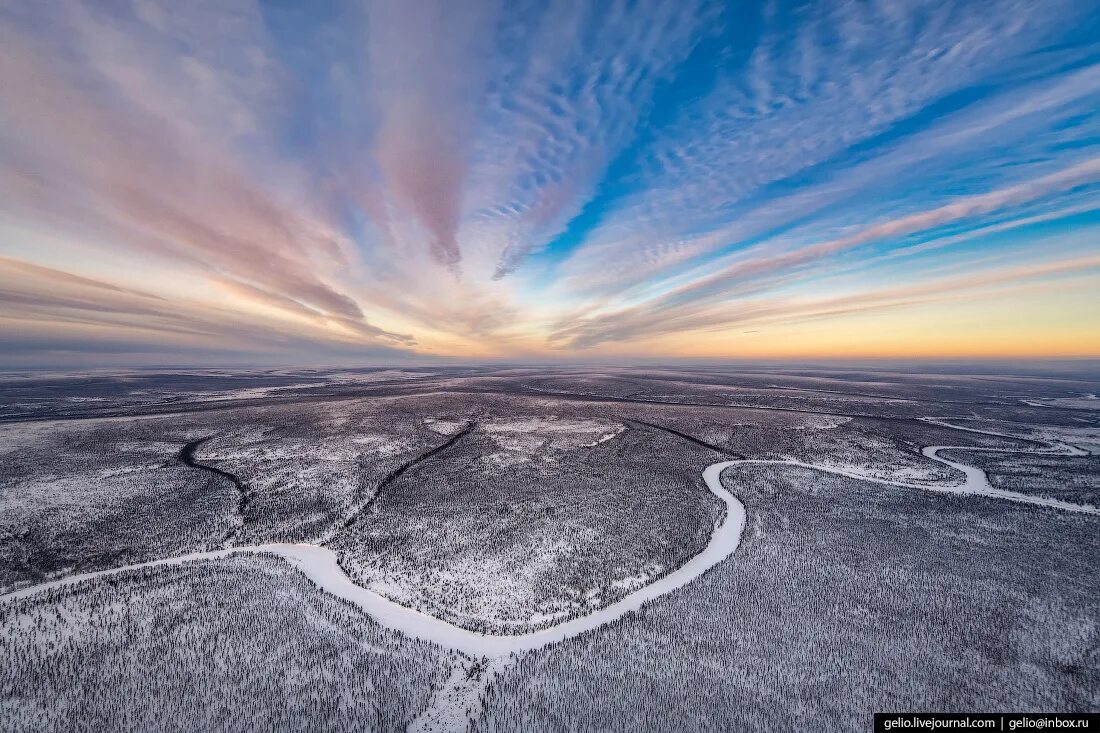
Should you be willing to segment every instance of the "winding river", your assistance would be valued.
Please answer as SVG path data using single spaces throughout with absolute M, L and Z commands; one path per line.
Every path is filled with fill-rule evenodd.
M 959 446 L 933 446 L 923 449 L 924 456 L 962 472 L 966 480 L 954 485 L 919 484 L 871 477 L 843 469 L 791 460 L 737 459 L 712 464 L 702 472 L 706 486 L 725 506 L 724 516 L 715 524 L 706 547 L 677 569 L 604 608 L 545 629 L 522 634 L 496 635 L 474 632 L 401 605 L 354 583 L 339 566 L 335 553 L 323 546 L 307 544 L 264 544 L 193 553 L 177 557 L 65 577 L 0 596 L 0 602 L 24 598 L 54 588 L 76 584 L 89 579 L 139 569 L 215 559 L 242 553 L 265 553 L 282 557 L 326 592 L 355 604 L 380 624 L 401 633 L 473 656 L 498 658 L 529 651 L 582 634 L 616 620 L 652 601 L 679 589 L 731 555 L 739 545 L 746 521 L 746 507 L 722 485 L 721 474 L 726 468 L 743 464 L 794 466 L 879 484 L 944 493 L 983 496 L 1064 511 L 1100 515 L 1098 508 L 993 488 L 983 470 L 938 456 L 941 451 L 957 450 L 1080 456 L 1083 452 L 1068 446 L 1035 450 L 994 449 Z

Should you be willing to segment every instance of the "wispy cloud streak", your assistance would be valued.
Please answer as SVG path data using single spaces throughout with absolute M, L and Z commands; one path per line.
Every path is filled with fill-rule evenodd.
M 462 260 L 457 238 L 465 185 L 470 169 L 470 140 L 477 110 L 483 98 L 497 9 L 495 0 L 475 0 L 469 3 L 452 3 L 441 0 L 411 3 L 399 0 L 372 0 L 367 13 L 367 34 L 371 87 L 380 119 L 373 154 L 381 177 L 396 203 L 414 216 L 426 230 L 434 256 L 449 267 Z
M 761 252 L 670 291 L 642 305 L 604 313 L 588 318 L 572 318 L 558 326 L 551 334 L 551 340 L 572 346 L 586 348 L 608 340 L 618 340 L 656 333 L 667 333 L 685 326 L 684 315 L 703 304 L 754 292 L 753 282 L 769 285 L 785 274 L 796 273 L 806 264 L 883 239 L 903 236 L 1056 194 L 1078 186 L 1100 180 L 1100 156 L 1041 178 L 991 192 L 962 198 L 931 210 L 872 225 L 846 236 L 775 254 Z
M 1099 188 L 1100 12 L 1081 2 L 847 0 L 827 4 L 636 0 L 473 0 L 466 2 L 375 0 L 298 5 L 237 0 L 42 3 L 14 0 L 0 6 L 0 340 L 17 359 L 101 348 L 136 354 L 225 351 L 247 354 L 375 354 L 395 358 L 535 356 L 643 351 L 670 335 L 696 339 L 714 353 L 730 329 L 802 318 L 842 321 L 849 309 L 895 313 L 960 292 L 979 299 L 992 289 L 1068 274 L 1058 263 L 1077 263 L 1086 279 L 1097 274 L 1082 258 L 1100 229 L 1095 203 Z M 999 252 L 1028 264 L 1015 271 L 996 264 Z

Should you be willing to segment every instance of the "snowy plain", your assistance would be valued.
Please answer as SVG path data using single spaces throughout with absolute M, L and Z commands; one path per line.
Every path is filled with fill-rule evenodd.
M 885 374 L 861 383 L 837 374 L 789 377 L 798 400 L 775 386 L 784 375 L 647 371 L 553 376 L 524 370 L 487 381 L 446 374 L 388 375 L 362 380 L 363 392 L 348 398 L 346 374 L 330 385 L 285 375 L 293 400 L 272 389 L 260 395 L 233 381 L 233 393 L 174 404 L 172 416 L 122 398 L 133 419 L 104 411 L 113 399 L 82 401 L 63 395 L 55 409 L 40 406 L 33 420 L 10 420 L 0 427 L 9 464 L 0 487 L 0 502 L 11 511 L 0 538 L 11 573 L 0 609 L 114 582 L 115 576 L 184 566 L 196 570 L 232 558 L 276 556 L 327 596 L 349 604 L 386 629 L 451 653 L 450 670 L 408 729 L 463 729 L 482 715 L 481 704 L 527 655 L 593 638 L 692 586 L 714 568 L 735 563 L 750 516 L 737 494 L 754 467 L 806 476 L 807 487 L 841 477 L 918 504 L 920 493 L 955 496 L 991 513 L 1011 505 L 1043 522 L 1050 512 L 1092 522 L 1099 512 L 1086 493 L 1004 489 L 976 463 L 980 455 L 1025 465 L 1040 458 L 1085 484 L 1098 431 L 1080 411 L 1052 406 L 1054 400 L 1087 393 L 1084 380 L 1060 385 L 1013 379 L 1011 395 L 986 394 L 990 386 L 960 376 L 949 386 L 951 401 L 970 395 L 956 410 L 945 397 L 942 377 L 921 382 Z M 511 563 L 539 564 L 530 581 L 560 594 L 546 602 L 508 607 L 508 613 L 529 613 L 530 630 L 455 621 L 494 605 L 491 582 L 479 603 L 449 611 L 450 596 L 423 585 L 417 541 L 450 558 L 455 588 L 477 589 L 487 544 L 461 535 L 468 526 L 509 529 L 493 539 Z M 186 516 L 186 531 L 137 549 L 129 543 L 143 528 L 126 525 L 130 505 L 150 487 L 167 498 L 182 485 L 203 503 Z M 609 520 L 638 525 L 639 537 L 684 535 L 676 551 L 625 543 L 621 557 L 637 557 L 631 564 L 600 554 Z M 423 533 L 418 522 L 444 500 L 447 513 L 491 486 L 493 501 L 467 509 L 475 523 L 433 523 L 444 535 Z M 142 509 L 149 527 L 181 522 L 181 504 L 160 500 Z M 183 442 L 205 440 L 190 467 L 175 459 Z M 631 465 L 639 451 L 667 466 L 667 474 Z M 78 548 L 70 538 L 95 531 L 100 543 L 92 553 Z M 662 495 L 671 495 L 675 475 L 680 506 L 697 508 L 678 516 Z M 238 501 L 233 480 L 246 487 L 250 501 Z M 1085 677 L 1083 700 L 1100 694 Z M 465 481 L 467 494 L 446 498 Z

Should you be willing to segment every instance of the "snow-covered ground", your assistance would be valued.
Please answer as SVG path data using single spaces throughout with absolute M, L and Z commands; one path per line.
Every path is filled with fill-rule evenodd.
M 738 465 L 763 464 L 797 466 L 876 483 L 923 490 L 990 497 L 1066 511 L 1100 515 L 1099 508 L 992 488 L 982 470 L 938 456 L 943 450 L 1001 450 L 948 446 L 928 446 L 923 451 L 924 455 L 963 473 L 964 482 L 953 485 L 917 484 L 871 477 L 844 470 L 791 460 L 730 460 L 709 465 L 702 474 L 707 488 L 725 504 L 726 512 L 713 529 L 710 540 L 704 549 L 674 571 L 631 593 L 617 602 L 583 616 L 534 632 L 509 635 L 483 634 L 466 629 L 399 604 L 352 581 L 339 565 L 336 555 L 326 548 L 307 544 L 268 544 L 189 554 L 174 558 L 68 577 L 17 591 L 0 598 L 9 600 L 132 568 L 151 567 L 224 557 L 235 552 L 269 553 L 284 558 L 322 589 L 361 608 L 383 625 L 414 638 L 426 640 L 471 656 L 497 658 L 532 650 L 573 637 L 601 626 L 639 609 L 645 604 L 677 590 L 732 554 L 738 547 L 746 520 L 746 512 L 741 502 L 724 488 L 720 476 L 726 468 Z
M 586 419 L 571 419 L 551 416 L 547 417 L 527 417 L 516 419 L 500 419 L 481 422 L 481 429 L 492 437 L 501 450 L 526 458 L 535 454 L 545 445 L 564 450 L 575 447 L 593 447 L 613 438 L 626 428 L 622 425 L 600 420 Z
M 469 721 L 480 714 L 483 703 L 483 697 L 488 687 L 507 666 L 511 660 L 504 658 L 490 659 L 462 659 L 455 664 L 442 688 L 436 691 L 426 710 L 409 724 L 407 733 L 445 733 L 467 730 Z
M 669 395 L 623 382 L 583 394 L 622 394 L 616 402 L 527 396 L 426 392 L 282 407 L 212 408 L 182 420 L 164 414 L 141 416 L 142 429 L 117 426 L 139 418 L 107 417 L 79 423 L 54 421 L 0 426 L 0 452 L 13 476 L 0 492 L 10 513 L 47 519 L 46 525 L 68 533 L 54 544 L 69 554 L 49 555 L 18 581 L 40 583 L 0 597 L 0 603 L 130 569 L 176 566 L 155 575 L 192 571 L 186 563 L 233 557 L 231 562 L 267 563 L 356 607 L 407 640 L 424 640 L 453 664 L 442 688 L 446 667 L 437 667 L 433 700 L 409 730 L 464 730 L 500 673 L 521 655 L 613 623 L 616 630 L 650 618 L 630 614 L 673 593 L 657 613 L 710 585 L 709 577 L 746 568 L 755 546 L 741 539 L 748 520 L 738 494 L 754 507 L 755 476 L 789 475 L 810 486 L 832 484 L 824 473 L 897 488 L 904 505 L 965 505 L 965 501 L 940 502 L 913 491 L 959 494 L 986 508 L 988 498 L 1036 507 L 1035 511 L 1004 511 L 1005 516 L 1091 528 L 1096 491 L 1041 496 L 1027 479 L 1062 482 L 1060 471 L 1094 477 L 1100 434 L 1083 413 L 945 400 L 926 410 L 911 397 L 873 400 L 893 422 L 870 416 L 872 401 L 837 390 L 806 390 L 845 398 L 824 414 L 758 401 L 741 409 L 626 405 L 633 394 L 650 402 Z M 204 533 L 185 534 L 178 519 L 195 501 L 178 489 L 204 480 L 203 494 L 225 500 L 191 523 L 219 529 L 236 498 L 226 480 L 178 464 L 180 444 L 205 437 L 196 458 L 240 476 L 255 494 L 241 546 L 210 551 Z M 119 547 L 138 546 L 108 523 L 118 516 L 136 517 L 134 536 L 139 539 L 161 527 L 178 538 L 122 555 L 76 545 L 69 537 L 107 536 Z M 611 554 L 608 542 L 628 536 L 630 525 L 664 549 L 667 538 L 694 533 L 679 555 L 646 554 L 624 540 L 626 561 Z M 708 512 L 687 517 L 684 501 L 645 503 L 681 480 Z M 403 474 L 405 468 L 475 422 L 478 427 L 454 449 Z M 138 514 L 131 507 L 161 498 L 177 500 L 170 512 Z M 25 532 L 15 550 L 49 546 L 52 534 Z M 190 554 L 67 577 L 58 575 L 179 553 Z M 600 558 L 574 577 L 550 571 L 589 557 Z M 647 516 L 667 518 L 675 530 L 659 536 L 641 521 Z M 308 382 L 222 393 L 262 397 Z M 66 462 L 49 463 L 53 436 L 57 455 L 82 459 L 79 473 Z M 683 589 L 740 549 L 740 555 L 689 591 Z M 281 524 L 286 517 L 301 519 L 309 510 L 310 523 L 289 533 Z M 1016 462 L 1030 470 L 1012 484 L 1003 466 Z M 1057 397 L 1029 398 L 1023 403 L 1064 408 Z M 11 469 L 33 446 L 38 451 L 20 475 Z M 754 512 L 750 536 L 763 537 L 768 527 Z M 456 523 L 457 505 L 482 522 Z M 732 472 L 727 467 L 769 465 L 765 472 Z M 697 470 L 723 454 L 731 459 L 708 465 L 699 484 Z M 227 602 L 217 591 L 195 602 Z M 1051 425 L 1029 423 L 1034 414 L 1049 416 Z M 362 513 L 353 533 L 343 522 Z M 315 543 L 340 535 L 330 550 Z M 467 531 L 478 526 L 510 534 Z M 968 441 L 982 446 L 930 445 Z M 406 478 L 377 487 L 395 473 Z M 445 529 L 460 540 L 446 545 Z M 616 490 L 629 501 L 610 502 Z
M 709 490 L 726 504 L 726 513 L 713 530 L 710 541 L 704 550 L 676 570 L 614 603 L 590 614 L 535 632 L 512 635 L 489 635 L 468 630 L 398 604 L 379 594 L 355 584 L 342 570 L 334 553 L 326 548 L 307 544 L 269 544 L 197 553 L 110 570 L 77 575 L 20 590 L 0 598 L 10 600 L 127 569 L 162 566 L 223 557 L 233 553 L 244 552 L 275 554 L 285 559 L 324 590 L 361 608 L 383 625 L 412 637 L 433 642 L 475 657 L 501 657 L 534 649 L 572 637 L 603 625 L 685 585 L 736 550 L 745 524 L 745 509 L 739 501 L 722 487 L 719 476 L 724 468 L 738 461 L 713 464 L 704 471 L 704 479 Z
M 1032 399 L 1022 399 L 1021 402 L 1030 406 L 1039 407 L 1060 408 L 1082 410 L 1100 410 L 1100 399 L 1096 394 L 1088 393 L 1079 397 Z

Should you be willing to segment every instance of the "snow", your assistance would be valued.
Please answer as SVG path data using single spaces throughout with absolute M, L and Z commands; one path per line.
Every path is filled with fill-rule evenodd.
M 469 721 L 481 712 L 482 698 L 488 686 L 503 670 L 511 660 L 505 659 L 488 660 L 465 660 L 455 665 L 441 689 L 436 692 L 425 711 L 409 724 L 407 733 L 427 733 L 433 731 L 463 731 L 467 729 Z
M 183 391 L 172 394 L 187 398 L 193 402 L 210 402 L 247 399 L 257 399 L 279 394 L 280 392 L 297 389 L 317 388 L 316 382 L 302 382 L 265 387 L 251 388 L 244 388 L 217 392 L 201 391 Z M 151 393 L 147 389 L 131 393 L 136 395 L 140 392 Z
M 550 576 L 572 552 L 570 543 L 558 540 L 541 545 L 540 551 L 505 556 L 476 554 L 468 557 L 456 557 L 445 569 L 428 562 L 421 562 L 411 567 L 402 563 L 395 566 L 383 563 L 361 570 L 366 577 L 358 576 L 359 583 L 396 602 L 433 616 L 446 617 L 450 622 L 467 627 L 477 627 L 486 622 L 492 623 L 496 631 L 524 631 L 539 623 L 557 620 L 580 607 L 573 603 L 541 599 L 537 591 L 542 578 Z
M 963 472 L 966 478 L 964 484 L 953 487 L 918 486 L 933 491 L 985 496 L 1073 512 L 1100 515 L 1100 508 L 1089 505 L 1081 505 L 1052 498 L 1031 495 L 995 488 L 989 482 L 985 472 L 980 469 L 939 457 L 937 452 L 945 450 L 959 450 L 993 452 L 1059 454 L 1048 450 L 1024 451 L 1016 451 L 992 448 L 977 448 L 961 446 L 931 446 L 921 450 L 924 455 Z M 1071 451 L 1061 455 L 1086 455 L 1083 451 L 1067 446 Z
M 1069 427 L 1041 425 L 1028 428 L 1023 434 L 1013 434 L 963 426 L 952 423 L 942 418 L 926 417 L 920 419 L 929 423 L 961 431 L 1016 440 L 1038 440 L 1050 444 L 1050 448 L 1035 450 L 1006 450 L 990 448 L 963 448 L 967 450 L 982 450 L 1000 452 L 1077 456 L 1085 456 L 1100 452 L 1100 429 L 1096 428 Z
M 325 376 L 326 380 L 339 384 L 349 384 L 370 383 L 393 380 L 412 380 L 423 379 L 436 375 L 431 372 L 409 371 L 398 369 L 385 369 L 366 373 L 341 371 L 328 372 Z
M 614 580 L 609 585 L 616 590 L 632 590 L 646 584 L 654 577 L 660 574 L 663 570 L 663 566 L 659 565 L 652 565 L 645 568 L 646 572 L 642 574 L 634 576 L 629 576 Z
M 592 443 L 583 444 L 583 447 L 590 448 L 595 447 L 616 437 L 626 430 L 625 426 L 620 425 L 613 431 L 605 434 Z
M 534 417 L 515 419 L 502 419 L 483 422 L 482 429 L 491 434 L 526 434 L 533 433 L 570 435 L 577 433 L 592 433 L 603 434 L 611 427 L 618 427 L 603 421 L 586 419 L 565 419 L 552 416 L 548 417 Z
M 502 451 L 487 457 L 502 467 L 520 462 L 525 462 L 539 454 L 545 455 L 548 449 L 567 450 L 580 447 L 590 448 L 612 439 L 625 430 L 623 424 L 591 419 L 570 419 L 555 416 L 500 419 L 480 422 L 480 427 Z
M 458 420 L 450 420 L 430 417 L 424 419 L 425 426 L 430 430 L 441 435 L 451 435 L 463 428 L 468 424 L 466 421 Z
M 811 430 L 816 431 L 836 429 L 851 422 L 852 417 L 825 415 L 810 414 L 800 422 L 790 426 L 786 429 L 793 430 Z
M 1059 398 L 1027 399 L 1020 399 L 1024 404 L 1035 407 L 1072 409 L 1081 410 L 1100 410 L 1100 401 L 1096 394 L 1088 393 L 1079 397 Z
M 224 557 L 234 553 L 268 553 L 284 558 L 320 588 L 361 608 L 380 624 L 414 638 L 429 641 L 474 657 L 499 658 L 536 649 L 582 634 L 616 620 L 684 586 L 730 556 L 738 548 L 747 517 L 743 504 L 722 486 L 721 474 L 728 467 L 749 464 L 795 466 L 880 484 L 938 492 L 989 497 L 1073 512 L 1100 515 L 1100 509 L 1054 499 L 1027 495 L 991 487 L 983 470 L 938 456 L 944 450 L 991 451 L 1018 453 L 1054 453 L 1055 449 L 1031 451 L 950 446 L 928 446 L 922 451 L 925 456 L 961 472 L 966 480 L 956 485 L 921 484 L 871 477 L 851 471 L 790 460 L 749 459 L 720 462 L 708 466 L 703 473 L 705 485 L 725 506 L 725 513 L 715 525 L 705 548 L 677 569 L 604 608 L 545 629 L 522 634 L 494 635 L 473 632 L 395 602 L 375 592 L 355 584 L 342 570 L 334 553 L 325 547 L 306 544 L 269 544 L 193 553 L 174 558 L 72 576 L 19 590 L 0 597 L 2 602 L 129 569 L 179 564 Z M 453 710 L 462 709 L 469 697 L 456 680 L 450 705 Z
M 594 629 L 639 609 L 646 603 L 683 587 L 708 569 L 732 554 L 737 548 L 745 522 L 745 509 L 741 502 L 723 488 L 719 477 L 724 468 L 740 461 L 713 464 L 704 471 L 704 479 L 709 490 L 727 505 L 725 515 L 715 526 L 706 548 L 672 573 L 608 606 L 589 614 L 543 630 L 516 635 L 490 635 L 467 630 L 397 603 L 353 582 L 339 566 L 336 555 L 326 548 L 307 544 L 267 544 L 188 554 L 179 557 L 78 575 L 13 592 L 0 598 L 5 601 L 129 569 L 170 565 L 224 557 L 233 553 L 267 553 L 282 557 L 322 589 L 361 608 L 380 624 L 414 638 L 432 642 L 475 657 L 502 657 L 543 647 Z

